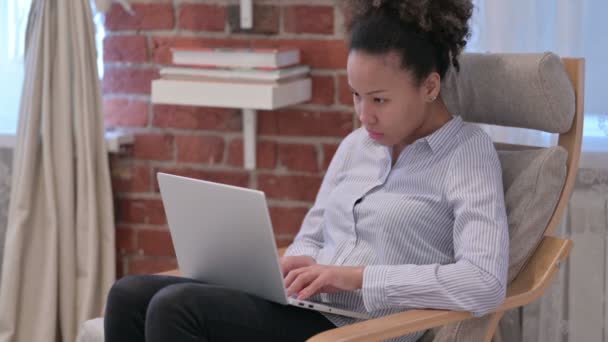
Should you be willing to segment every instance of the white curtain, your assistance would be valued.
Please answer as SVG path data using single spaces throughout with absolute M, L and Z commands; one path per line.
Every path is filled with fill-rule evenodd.
M 91 9 L 89 0 L 33 0 L 26 34 L 25 74 L 14 159 L 10 203 L 0 290 L 0 342 L 74 341 L 79 323 L 101 314 L 107 292 L 115 278 L 114 220 L 107 151 L 105 147 L 104 130 Z
M 133 14 L 132 9 L 130 5 L 129 0 L 94 0 L 97 10 L 104 13 L 107 12 L 110 7 L 112 2 L 114 2 L 118 3 L 129 13 Z
M 474 34 L 467 48 L 468 51 L 489 52 L 535 52 L 552 51 L 561 56 L 574 57 L 584 57 L 586 61 L 586 82 L 585 111 L 592 113 L 608 114 L 608 102 L 605 95 L 605 81 L 608 74 L 608 43 L 608 27 L 606 23 L 605 15 L 608 11 L 608 1 L 602 0 L 474 0 L 476 7 L 473 17 Z

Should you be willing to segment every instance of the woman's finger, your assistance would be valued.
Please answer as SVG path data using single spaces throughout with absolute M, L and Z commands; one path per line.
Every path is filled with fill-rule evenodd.
M 310 297 L 320 292 L 322 288 L 326 285 L 327 281 L 327 277 L 322 274 L 320 274 L 311 282 L 304 288 L 298 292 L 298 300 L 305 300 Z
M 304 272 L 306 268 L 298 268 L 290 271 L 288 273 L 284 280 L 284 284 L 286 288 L 290 288 L 289 287 L 295 279 L 298 276 Z
M 296 277 L 287 290 L 288 296 L 299 293 L 299 291 L 307 286 L 318 277 L 318 273 L 311 269 L 310 271 L 302 273 Z

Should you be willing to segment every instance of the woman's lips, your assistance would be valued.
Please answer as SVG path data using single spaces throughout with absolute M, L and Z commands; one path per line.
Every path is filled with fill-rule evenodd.
M 383 134 L 375 132 L 368 130 L 369 135 L 371 139 L 377 140 L 381 139 L 383 136 Z

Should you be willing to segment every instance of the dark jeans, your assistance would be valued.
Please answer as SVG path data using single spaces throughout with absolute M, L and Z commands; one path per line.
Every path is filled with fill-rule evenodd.
M 278 304 L 240 292 L 206 284 L 187 278 L 154 275 L 126 276 L 116 282 L 109 293 L 104 321 L 105 342 L 163 341 L 167 342 L 198 341 L 303 341 L 316 334 L 336 327 L 318 312 Z

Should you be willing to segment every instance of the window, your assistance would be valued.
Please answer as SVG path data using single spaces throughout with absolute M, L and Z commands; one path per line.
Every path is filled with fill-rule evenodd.
M 605 77 L 608 73 L 608 44 L 604 44 L 606 33 L 604 15 L 608 9 L 608 2 L 603 0 L 567 1 L 543 0 L 510 0 L 506 1 L 484 0 L 474 0 L 475 8 L 471 22 L 472 34 L 466 49 L 470 52 L 491 52 L 522 53 L 551 51 L 563 56 L 585 58 L 585 120 L 583 130 L 583 152 L 608 152 L 608 100 L 605 95 L 606 89 Z M 526 132 L 516 129 L 509 130 L 486 127 L 487 131 L 495 138 L 502 135 L 502 142 L 521 143 L 520 136 L 535 142 L 539 141 L 541 145 L 556 141 L 556 135 L 537 131 Z
M 483 0 L 474 0 L 475 6 L 472 22 L 473 34 L 466 50 L 473 52 L 512 52 L 519 53 L 553 51 L 561 56 L 576 57 L 584 57 L 586 61 L 585 88 L 585 109 L 587 113 L 608 114 L 608 101 L 604 95 L 606 87 L 605 77 L 608 73 L 608 64 L 604 62 L 608 57 L 608 44 L 600 43 L 606 40 L 605 14 L 608 9 L 608 1 L 602 0 L 568 1 L 542 0 L 513 0 L 505 1 Z
M 24 40 L 27 22 L 27 18 L 31 0 L 9 0 L 0 2 L 0 78 L 2 81 L 0 83 L 0 134 L 10 134 L 16 132 L 19 104 L 23 78 L 23 60 Z
M 23 80 L 24 68 L 24 47 L 28 16 L 32 0 L 0 0 L 0 7 L 0 121 L 0 135 L 12 135 L 16 133 Z M 103 74 L 102 42 L 104 37 L 103 20 L 103 13 L 94 12 L 94 22 L 97 29 L 96 40 L 98 51 L 98 65 L 100 78 Z

